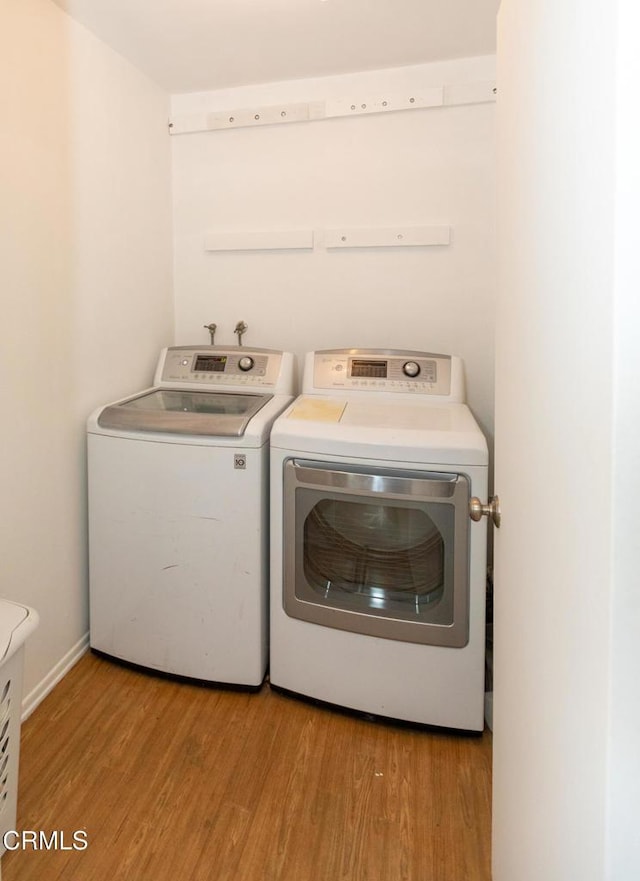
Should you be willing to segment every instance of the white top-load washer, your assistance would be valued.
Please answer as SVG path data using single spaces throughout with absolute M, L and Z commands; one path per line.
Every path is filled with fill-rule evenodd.
M 471 498 L 487 495 L 488 455 L 486 440 L 465 402 L 463 368 L 460 358 L 420 352 L 352 349 L 321 351 L 306 355 L 302 395 L 275 421 L 271 435 L 271 614 L 270 681 L 276 688 L 368 713 L 423 724 L 475 731 L 483 729 L 485 632 L 486 522 L 470 522 Z
M 96 651 L 152 670 L 215 683 L 259 687 L 267 666 L 268 636 L 268 438 L 272 422 L 292 400 L 294 391 L 294 356 L 286 352 L 242 347 L 171 347 L 161 352 L 152 388 L 97 410 L 88 420 L 90 591 L 90 644 Z

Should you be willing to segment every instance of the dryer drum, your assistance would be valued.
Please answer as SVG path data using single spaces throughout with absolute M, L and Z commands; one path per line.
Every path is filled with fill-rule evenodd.
M 344 591 L 380 597 L 381 591 L 387 599 L 402 599 L 406 602 L 429 603 L 440 598 L 444 582 L 444 544 L 442 536 L 426 513 L 420 510 L 386 505 L 374 505 L 322 499 L 309 513 L 304 526 L 304 567 L 308 578 L 321 588 L 338 588 Z

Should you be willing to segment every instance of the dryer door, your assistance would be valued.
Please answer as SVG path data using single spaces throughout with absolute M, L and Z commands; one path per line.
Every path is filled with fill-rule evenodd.
M 285 551 L 284 610 L 289 616 L 330 627 L 396 640 L 462 648 L 469 638 L 469 533 L 468 510 L 470 491 L 468 477 L 458 474 L 350 467 L 291 459 L 285 463 L 284 484 Z

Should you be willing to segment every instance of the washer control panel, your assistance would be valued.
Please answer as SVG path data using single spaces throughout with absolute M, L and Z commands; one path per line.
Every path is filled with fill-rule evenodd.
M 204 347 L 171 347 L 163 351 L 156 373 L 155 382 L 158 385 L 172 384 L 223 387 L 245 386 L 271 388 L 275 387 L 280 377 L 283 353 L 278 351 L 262 349 L 248 349 L 237 347 L 202 346 Z
M 452 356 L 411 351 L 407 352 L 385 350 L 367 350 L 351 349 L 319 351 L 313 353 L 313 388 L 319 389 L 379 392 L 413 393 L 440 396 L 450 396 L 452 389 Z

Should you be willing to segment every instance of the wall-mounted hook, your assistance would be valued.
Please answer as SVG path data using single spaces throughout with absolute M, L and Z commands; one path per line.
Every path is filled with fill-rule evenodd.
M 208 330 L 210 334 L 210 344 L 214 346 L 214 341 L 215 333 L 217 329 L 217 326 L 214 322 L 204 326 L 204 328 Z
M 242 347 L 242 337 L 248 329 L 248 325 L 243 321 L 239 321 L 236 326 L 234 330 L 238 337 L 238 345 Z

